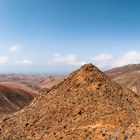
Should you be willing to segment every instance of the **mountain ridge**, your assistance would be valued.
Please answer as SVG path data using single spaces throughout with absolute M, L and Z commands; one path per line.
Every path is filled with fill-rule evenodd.
M 109 77 L 123 86 L 125 86 L 135 92 L 140 94 L 140 64 L 130 64 L 125 66 L 112 69 L 105 72 Z
M 101 140 L 117 138 L 121 138 L 125 137 L 134 139 L 139 138 L 140 119 L 140 96 L 133 92 L 128 89 L 121 87 L 120 85 L 113 81 L 102 72 L 98 68 L 91 64 L 86 64 L 79 69 L 70 74 L 66 79 L 62 82 L 50 89 L 49 93 L 40 95 L 33 100 L 29 106 L 27 106 L 22 110 L 0 124 L 0 139 L 21 139 L 48 140 L 51 138 L 52 140 L 59 139 L 74 139 L 78 140 L 83 139 L 96 139 Z

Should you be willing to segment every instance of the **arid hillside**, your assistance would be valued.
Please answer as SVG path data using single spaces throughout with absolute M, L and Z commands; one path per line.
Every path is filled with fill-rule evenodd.
M 114 140 L 140 140 L 140 95 L 125 88 L 113 81 L 109 78 L 102 72 L 92 64 L 86 64 L 79 69 L 70 74 L 66 79 L 59 84 L 50 89 L 49 93 L 40 95 L 36 98 L 30 104 L 10 118 L 4 120 L 0 124 L 0 140 L 18 140 L 16 139 L 25 140 L 57 140 L 61 139 L 68 140 Z
M 17 85 L 15 84 L 21 85 L 25 85 L 27 87 L 31 88 L 36 91 L 40 91 L 38 90 L 45 88 L 50 88 L 55 85 L 61 82 L 66 77 L 62 76 L 40 76 L 34 75 L 18 74 L 11 74 L 5 75 L 1 74 L 0 77 L 0 83 L 7 83 L 8 85 L 8 83 L 12 84 L 10 83 Z
M 44 78 L 41 82 L 40 80 L 39 87 L 42 88 L 49 88 L 47 89 L 54 87 L 52 86 L 56 85 L 64 80 L 65 77 L 63 76 L 47 76 L 49 77 L 44 77 Z
M 129 65 L 117 68 L 111 69 L 113 70 L 106 71 L 106 74 L 110 77 L 115 81 L 122 85 L 127 87 L 134 91 L 135 92 L 139 93 L 140 95 L 140 64 L 131 64 L 133 65 Z
M 38 90 L 38 86 L 40 82 L 40 80 L 41 82 L 44 77 L 40 76 L 33 75 L 19 74 L 10 74 L 6 75 L 2 74 L 0 76 L 0 83 L 3 82 L 8 82 L 6 83 L 11 82 L 9 83 L 13 82 L 11 83 L 16 83 L 24 85 L 27 87 L 29 87 L 36 90 L 37 88 Z
M 3 117 L 9 116 L 10 115 L 15 112 L 20 110 L 26 105 L 37 95 L 36 93 L 32 93 L 32 90 L 26 87 L 20 86 L 17 84 L 16 85 L 11 83 L 1 83 L 0 86 L 0 118 Z
M 37 82 L 39 80 L 40 76 L 31 75 L 19 74 L 6 74 L 8 75 L 4 74 L 0 74 L 0 82 L 13 82 L 26 83 L 26 82 L 31 83 L 36 81 Z

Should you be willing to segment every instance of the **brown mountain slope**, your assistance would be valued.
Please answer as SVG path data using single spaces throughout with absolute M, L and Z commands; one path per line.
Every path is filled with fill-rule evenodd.
M 13 87 L 13 84 L 7 83 L 1 83 L 0 86 L 0 117 L 3 117 L 11 114 L 15 112 L 20 110 L 21 109 L 26 105 L 33 99 L 36 94 L 35 93 L 33 94 L 30 89 L 26 88 L 26 89 L 22 87 L 15 85 Z
M 39 83 L 39 87 L 42 88 L 48 88 L 48 89 L 59 83 L 63 81 L 65 77 L 63 76 L 47 76 L 49 77 L 44 77 L 44 79 Z
M 37 82 L 42 78 L 39 76 L 32 75 L 18 74 L 9 74 L 5 75 L 7 74 L 3 75 L 5 74 L 0 74 L 0 82 L 17 82 L 21 83 L 25 84 L 23 83 L 28 84 Z
M 139 93 L 140 95 L 140 64 L 132 64 L 130 65 L 129 65 L 117 68 L 111 69 L 113 70 L 106 71 L 106 74 L 110 77 L 115 81 L 119 83 L 124 86 L 128 87 L 129 88 L 135 92 Z
M 131 139 L 136 140 L 140 139 L 140 96 L 133 92 L 120 86 L 116 83 L 110 80 L 106 75 L 91 64 L 88 64 L 83 66 L 79 69 L 71 74 L 62 82 L 58 85 L 52 88 L 48 94 L 44 94 L 39 96 L 33 100 L 31 104 L 10 118 L 3 121 L 0 125 L 0 140 L 16 140 L 18 139 L 23 140 L 56 140 L 60 139 L 73 140 L 108 140 L 117 139 L 122 140 Z
M 12 83 L 26 85 L 24 86 L 32 88 L 35 91 L 39 91 L 41 89 L 46 88 L 50 88 L 55 85 L 61 82 L 62 80 L 63 82 L 64 76 L 40 76 L 34 75 L 18 74 L 11 74 L 3 75 L 5 74 L 0 74 L 0 84 L 4 82 L 5 83 Z
M 11 74 L 3 75 L 5 74 L 0 74 L 0 83 L 3 82 L 11 82 L 9 83 L 13 82 L 11 83 L 16 83 L 24 85 L 27 87 L 33 88 L 34 89 L 38 89 L 39 87 L 38 86 L 40 82 L 44 77 L 39 76 L 35 75 L 31 75 L 21 74 Z

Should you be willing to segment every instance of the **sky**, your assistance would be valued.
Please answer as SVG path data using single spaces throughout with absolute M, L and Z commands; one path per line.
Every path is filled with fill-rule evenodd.
M 99 67 L 100 69 L 105 70 L 133 63 L 140 63 L 140 1 L 138 0 L 0 0 L 0 73 L 12 73 L 47 74 L 66 74 L 86 63 L 92 63 Z

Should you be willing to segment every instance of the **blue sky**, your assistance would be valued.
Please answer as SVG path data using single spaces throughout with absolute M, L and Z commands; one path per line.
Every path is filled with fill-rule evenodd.
M 45 73 L 52 74 L 56 73 L 60 74 L 67 73 L 83 64 L 91 62 L 93 63 L 103 70 L 132 63 L 140 63 L 140 57 L 140 1 L 138 0 L 0 0 L 0 73 Z

